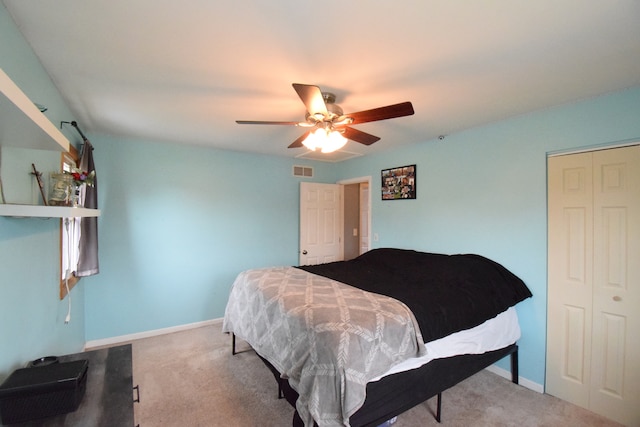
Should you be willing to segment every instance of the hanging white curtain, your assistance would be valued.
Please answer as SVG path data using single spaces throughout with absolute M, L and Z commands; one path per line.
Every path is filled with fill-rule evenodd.
M 71 278 L 78 265 L 79 252 L 80 228 L 78 225 L 80 218 L 63 218 L 63 233 L 64 235 L 62 241 L 62 263 L 61 280 L 65 280 Z

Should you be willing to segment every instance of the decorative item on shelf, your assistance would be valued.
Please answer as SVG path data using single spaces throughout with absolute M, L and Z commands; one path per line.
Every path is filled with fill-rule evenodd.
M 32 162 L 32 166 L 33 172 L 30 174 L 34 175 L 37 181 L 43 201 L 44 205 L 47 206 L 47 200 L 45 196 L 44 189 L 44 185 L 42 179 L 42 173 L 37 170 L 35 166 Z
M 93 186 L 95 177 L 95 171 L 89 172 L 74 168 L 70 171 L 65 171 L 61 173 L 52 173 L 50 177 L 51 189 L 49 196 L 49 204 L 53 206 L 71 206 L 75 207 L 79 206 L 79 201 L 80 191 L 83 185 Z
M 72 177 L 70 174 L 62 173 L 50 173 L 49 205 L 54 206 L 74 206 L 73 201 L 76 192 L 75 189 L 75 185 Z
M 82 171 L 81 169 L 74 168 L 68 172 L 66 171 L 63 173 L 71 175 L 75 185 L 79 187 L 85 184 L 89 186 L 93 186 L 95 177 L 95 171 L 91 171 L 90 173 L 86 171 Z
M 39 110 L 39 111 L 43 113 L 47 111 L 48 109 L 47 107 L 37 103 L 34 103 L 34 104 Z

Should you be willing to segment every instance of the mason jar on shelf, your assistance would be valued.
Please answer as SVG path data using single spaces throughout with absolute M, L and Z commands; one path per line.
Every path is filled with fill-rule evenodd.
M 50 174 L 50 188 L 48 197 L 49 205 L 52 206 L 77 206 L 78 202 L 78 189 L 71 175 L 70 174 L 54 172 Z

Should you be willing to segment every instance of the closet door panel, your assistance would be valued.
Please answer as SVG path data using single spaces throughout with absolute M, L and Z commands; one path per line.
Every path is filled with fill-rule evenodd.
M 640 341 L 639 337 L 640 325 L 640 146 L 622 148 L 595 152 L 593 159 L 594 183 L 594 290 L 593 304 L 592 379 L 589 409 L 627 425 L 640 425 Z
M 548 235 L 549 244 L 548 277 L 547 361 L 545 392 L 586 408 L 589 403 L 592 321 L 592 228 L 593 214 L 591 153 L 570 156 L 552 157 L 548 159 L 548 178 L 549 182 L 548 207 L 549 222 Z

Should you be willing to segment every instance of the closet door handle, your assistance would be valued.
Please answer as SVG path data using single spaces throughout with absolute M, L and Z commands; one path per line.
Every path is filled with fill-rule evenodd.
M 303 250 L 302 253 L 303 255 L 307 255 L 308 252 L 305 250 Z
M 617 302 L 622 301 L 622 297 L 618 296 L 614 296 L 613 299 L 613 300 Z

